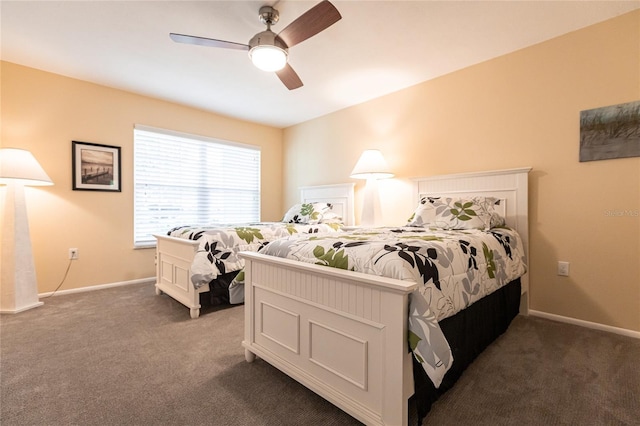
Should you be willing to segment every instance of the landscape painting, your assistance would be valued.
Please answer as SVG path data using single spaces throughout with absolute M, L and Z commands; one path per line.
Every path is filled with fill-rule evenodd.
M 84 142 L 72 141 L 72 148 L 73 180 L 73 190 L 121 191 L 120 186 L 120 147 L 111 146 Z
M 640 101 L 581 111 L 580 116 L 580 162 L 640 156 Z

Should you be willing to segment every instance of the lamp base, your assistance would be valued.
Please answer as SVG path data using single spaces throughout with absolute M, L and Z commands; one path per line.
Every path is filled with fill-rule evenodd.
M 43 302 L 39 301 L 34 261 L 33 260 L 23 185 L 11 181 L 6 188 L 6 193 L 2 232 L 1 270 L 0 289 L 0 313 L 19 313 L 43 305 Z
M 366 182 L 364 194 L 363 207 L 360 225 L 367 227 L 374 227 L 382 225 L 382 216 L 380 199 L 378 189 L 378 181 L 374 178 L 368 178 Z
M 4 309 L 0 309 L 0 314 L 17 314 L 37 307 L 41 306 L 45 303 L 43 302 L 37 302 L 35 303 L 11 310 Z

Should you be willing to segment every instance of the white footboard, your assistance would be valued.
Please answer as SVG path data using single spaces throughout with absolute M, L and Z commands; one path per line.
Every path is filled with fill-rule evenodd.
M 157 240 L 156 255 L 156 294 L 165 293 L 189 308 L 191 318 L 198 318 L 200 311 L 200 293 L 209 291 L 209 286 L 205 285 L 197 289 L 192 285 L 190 268 L 200 242 L 184 239 L 159 235 L 154 235 Z
M 370 425 L 406 425 L 408 420 L 407 400 L 413 392 L 413 382 L 407 340 L 408 295 L 417 287 L 415 283 L 368 275 L 253 253 L 242 253 L 245 260 L 245 334 L 243 344 L 247 360 L 251 361 L 257 355 L 364 423 Z

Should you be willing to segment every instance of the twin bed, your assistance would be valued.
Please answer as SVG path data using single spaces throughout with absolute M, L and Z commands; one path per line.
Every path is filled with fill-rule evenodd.
M 415 393 L 419 419 L 425 416 L 434 400 L 454 384 L 461 373 L 482 350 L 504 331 L 518 312 L 528 314 L 528 279 L 525 262 L 528 251 L 528 168 L 441 176 L 415 180 L 415 215 L 412 228 L 360 229 L 336 233 L 301 234 L 272 241 L 259 252 L 243 252 L 239 254 L 244 261 L 245 336 L 242 343 L 247 361 L 252 362 L 257 355 L 367 425 L 406 425 L 408 421 L 408 399 Z M 206 285 L 196 289 L 192 283 L 191 264 L 198 246 L 176 238 L 158 236 L 158 292 L 165 292 L 190 307 L 192 317 L 196 317 L 199 304 L 194 294 L 205 291 Z M 321 192 L 309 197 L 302 189 L 303 202 L 331 198 L 331 204 L 342 206 L 348 226 L 353 186 L 334 185 L 307 189 Z M 461 230 L 426 229 L 443 218 L 444 211 L 447 221 L 465 221 Z M 484 232 L 464 227 L 481 217 L 487 225 Z M 493 213 L 503 218 L 508 229 L 491 221 Z M 181 300 L 175 296 L 174 286 L 187 295 Z M 334 191 L 345 191 L 345 197 L 336 197 Z M 453 200 L 475 200 L 455 204 Z M 356 251 L 370 253 L 362 258 Z M 491 211 L 483 211 L 490 203 Z
M 424 291 L 424 283 L 405 279 L 396 279 L 307 263 L 300 249 L 277 251 L 280 240 L 267 246 L 277 255 L 296 253 L 300 259 L 294 260 L 261 253 L 245 253 L 245 334 L 243 344 L 247 361 L 260 357 L 364 423 L 370 425 L 406 425 L 408 421 L 408 399 L 415 392 L 419 418 L 423 418 L 437 397 L 453 385 L 460 374 L 483 349 L 505 330 L 515 315 L 528 313 L 528 277 L 526 273 L 453 315 L 439 321 L 439 327 L 450 346 L 453 361 L 438 383 L 426 376 L 425 359 L 418 362 L 409 349 L 412 328 L 407 318 L 417 309 L 410 304 L 410 295 L 416 290 Z M 505 218 L 507 226 L 517 231 L 525 257 L 528 249 L 528 168 L 512 170 L 433 177 L 415 180 L 416 206 L 421 199 L 451 197 L 456 198 L 493 197 L 499 201 L 499 213 Z M 434 364 L 437 370 L 450 360 L 441 352 Z M 315 258 L 326 256 L 326 251 L 316 250 Z M 493 269 L 494 276 L 501 275 L 504 271 Z M 494 255 L 485 253 L 484 257 L 489 259 Z M 485 266 L 485 272 L 493 266 Z
M 156 294 L 166 294 L 189 308 L 191 319 L 199 318 L 201 306 L 201 297 L 212 294 L 218 295 L 232 303 L 242 303 L 244 296 L 242 282 L 236 279 L 236 274 L 241 270 L 243 262 L 238 256 L 239 251 L 245 250 L 257 251 L 270 241 L 292 233 L 321 232 L 338 229 L 330 220 L 328 224 L 301 219 L 293 215 L 290 219 L 295 223 L 280 222 L 234 225 L 223 225 L 207 228 L 183 226 L 172 230 L 166 235 L 154 235 L 157 241 L 156 252 Z M 344 225 L 354 225 L 354 183 L 303 187 L 299 190 L 301 203 L 331 205 L 330 213 L 332 218 L 339 217 Z M 224 294 L 228 290 L 228 296 Z

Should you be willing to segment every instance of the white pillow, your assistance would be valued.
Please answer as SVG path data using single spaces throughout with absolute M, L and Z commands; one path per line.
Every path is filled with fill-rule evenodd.
M 304 203 L 300 204 L 293 205 L 287 212 L 281 222 L 289 223 L 312 224 L 316 224 L 321 223 L 324 213 L 330 213 L 331 205 L 326 203 Z
M 421 226 L 444 230 L 463 229 L 474 229 L 487 230 L 494 226 L 500 226 L 504 224 L 504 220 L 495 210 L 494 205 L 499 204 L 499 200 L 493 197 L 478 197 L 461 198 L 423 197 L 415 211 L 408 221 L 408 226 Z

